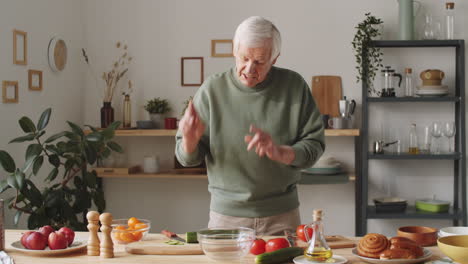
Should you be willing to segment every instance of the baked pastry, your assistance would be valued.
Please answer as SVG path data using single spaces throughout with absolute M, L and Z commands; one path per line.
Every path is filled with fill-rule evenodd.
M 416 258 L 418 258 L 424 255 L 424 253 L 422 247 L 411 241 L 412 242 L 399 242 L 391 243 L 390 249 L 405 249 L 410 251 L 415 254 Z
M 394 237 L 390 238 L 390 244 L 398 243 L 399 242 L 404 242 L 417 244 L 412 240 L 410 239 L 409 238 L 396 236 L 397 237 Z
M 357 248 L 357 251 L 358 255 L 365 257 L 372 258 L 380 258 L 380 254 L 386 250 L 390 248 L 390 243 L 386 236 L 380 234 L 374 233 L 370 233 L 366 235 L 359 241 Z
M 415 259 L 417 258 L 415 253 L 410 250 L 401 248 L 392 248 L 386 250 L 380 254 L 380 259 L 384 260 L 397 259 Z

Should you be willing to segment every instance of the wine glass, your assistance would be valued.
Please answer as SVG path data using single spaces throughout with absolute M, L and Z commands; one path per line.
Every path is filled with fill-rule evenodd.
M 434 139 L 435 151 L 432 153 L 436 154 L 439 154 L 439 147 L 438 140 L 442 135 L 442 124 L 439 122 L 433 122 L 431 126 L 431 135 L 432 135 Z
M 456 132 L 455 127 L 455 123 L 453 122 L 447 122 L 444 124 L 444 128 L 443 132 L 444 136 L 448 138 L 449 149 L 449 153 L 452 153 L 452 148 L 451 139 L 455 134 Z

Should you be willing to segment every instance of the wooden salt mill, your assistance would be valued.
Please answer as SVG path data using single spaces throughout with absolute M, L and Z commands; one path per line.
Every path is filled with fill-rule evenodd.
M 99 213 L 96 211 L 89 211 L 86 216 L 88 223 L 87 227 L 90 233 L 87 245 L 87 255 L 92 256 L 99 256 L 100 254 L 100 241 L 98 235 L 97 235 L 99 227 L 98 220 L 99 222 Z
M 113 217 L 110 213 L 104 213 L 100 215 L 99 219 L 101 223 L 101 227 L 100 230 L 101 230 L 103 234 L 103 238 L 100 244 L 100 249 L 101 253 L 100 256 L 104 258 L 112 258 L 114 257 L 114 253 L 113 242 L 111 238 L 111 234 L 112 228 L 111 226 Z

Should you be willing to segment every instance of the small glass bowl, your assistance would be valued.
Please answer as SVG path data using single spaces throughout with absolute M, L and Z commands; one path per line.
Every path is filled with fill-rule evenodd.
M 209 228 L 198 231 L 197 236 L 200 245 L 206 256 L 214 260 L 221 261 L 237 261 L 241 259 L 249 253 L 252 244 L 255 239 L 255 231 L 254 229 L 242 227 L 236 228 Z
M 143 239 L 149 232 L 151 224 L 150 220 L 142 219 L 138 219 L 140 222 L 140 227 L 136 228 L 130 228 L 128 225 L 128 219 L 116 219 L 112 221 L 112 228 L 111 236 L 114 243 L 122 244 L 126 244 L 139 241 Z

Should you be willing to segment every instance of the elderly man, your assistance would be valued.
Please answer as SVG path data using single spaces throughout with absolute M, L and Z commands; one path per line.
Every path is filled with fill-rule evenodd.
M 298 194 L 296 185 L 300 178 L 300 169 L 312 166 L 324 151 L 324 130 L 318 109 L 311 95 L 308 85 L 299 74 L 290 70 L 274 67 L 280 53 L 281 39 L 279 31 L 270 21 L 260 17 L 250 17 L 242 22 L 236 29 L 233 46 L 236 63 L 235 67 L 225 72 L 213 75 L 206 80 L 197 92 L 182 118 L 176 137 L 176 157 L 183 166 L 195 166 L 206 160 L 211 198 L 209 227 L 228 227 L 241 226 L 253 228 L 260 235 L 281 235 L 285 229 L 294 230 L 300 223 Z

